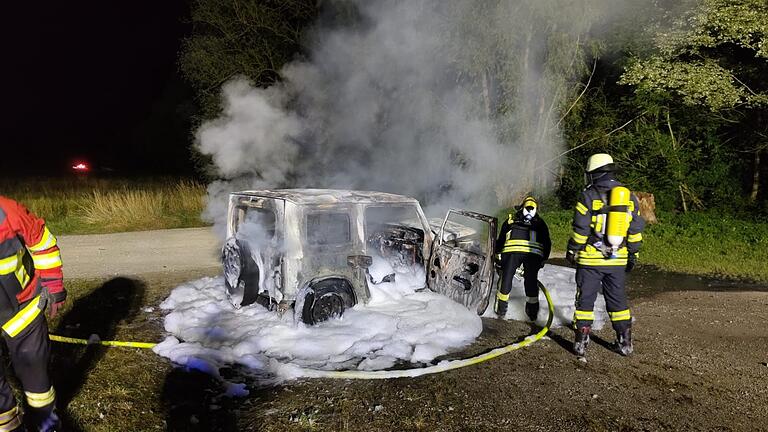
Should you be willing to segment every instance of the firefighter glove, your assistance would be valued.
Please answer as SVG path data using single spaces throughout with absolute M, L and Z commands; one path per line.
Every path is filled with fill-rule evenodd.
M 635 254 L 629 254 L 627 263 L 625 269 L 627 273 L 631 272 L 634 267 L 635 267 L 637 260 L 637 255 Z
M 576 265 L 576 255 L 575 251 L 571 250 L 568 250 L 566 253 L 566 261 L 573 265 Z
M 62 279 L 41 279 L 42 291 L 42 296 L 45 300 L 45 304 L 50 309 L 48 310 L 50 318 L 54 318 L 63 306 L 66 300 L 67 294 L 64 288 Z

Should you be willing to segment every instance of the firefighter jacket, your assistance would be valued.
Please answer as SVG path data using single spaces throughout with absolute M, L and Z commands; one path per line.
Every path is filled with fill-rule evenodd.
M 606 257 L 605 249 L 606 243 L 604 235 L 608 210 L 608 199 L 611 189 L 618 186 L 624 186 L 609 173 L 584 190 L 576 203 L 572 225 L 573 231 L 568 243 L 568 250 L 575 252 L 577 264 L 581 266 L 597 267 L 614 266 L 626 266 L 629 254 L 634 254 L 638 253 L 643 241 L 642 233 L 645 223 L 639 213 L 639 203 L 636 197 L 632 192 L 628 208 L 630 219 L 627 235 L 615 254 Z
M 540 256 L 544 260 L 548 260 L 551 249 L 551 241 L 548 227 L 542 218 L 537 214 L 528 223 L 524 220 L 520 211 L 509 215 L 507 220 L 502 224 L 495 247 L 496 254 L 513 253 L 529 253 Z
M 62 262 L 56 239 L 47 228 L 43 220 L 30 213 L 25 207 L 13 200 L 0 196 L 0 292 L 0 323 L 4 332 L 12 337 L 20 332 L 35 319 L 46 306 L 46 300 L 55 303 L 64 301 L 66 294 L 63 287 Z

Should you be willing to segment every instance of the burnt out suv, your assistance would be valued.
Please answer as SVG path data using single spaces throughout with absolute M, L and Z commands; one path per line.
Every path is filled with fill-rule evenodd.
M 335 316 L 341 316 L 346 309 L 368 301 L 370 284 L 390 281 L 389 276 L 376 283 L 368 271 L 375 256 L 389 260 L 393 266 L 412 265 L 422 266 L 426 272 L 426 286 L 453 299 L 481 315 L 487 308 L 495 274 L 492 258 L 496 227 L 495 218 L 477 213 L 450 209 L 443 220 L 427 220 L 417 199 L 389 193 L 316 189 L 290 189 L 234 192 L 229 195 L 227 240 L 222 251 L 225 282 L 228 295 L 235 308 L 257 303 L 282 313 L 293 307 L 297 321 L 314 324 Z

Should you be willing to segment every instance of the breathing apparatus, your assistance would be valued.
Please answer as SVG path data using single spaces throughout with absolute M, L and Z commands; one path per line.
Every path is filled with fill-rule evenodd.
M 529 222 L 535 217 L 537 210 L 538 205 L 535 199 L 531 196 L 527 196 L 523 201 L 521 208 L 523 219 L 525 222 Z
M 606 258 L 616 258 L 618 250 L 624 245 L 631 220 L 631 193 L 625 186 L 617 186 L 609 190 L 609 194 L 602 194 L 603 206 L 600 210 L 595 225 L 595 230 L 599 241 L 593 245 L 600 250 Z M 587 162 L 586 173 L 588 187 L 601 177 L 616 170 L 613 159 L 610 155 L 603 153 L 591 155 Z
M 618 251 L 624 244 L 631 220 L 630 203 L 630 192 L 626 187 L 618 186 L 613 188 L 610 192 L 608 203 L 608 211 L 604 238 L 607 242 L 607 245 L 610 249 L 610 257 L 616 257 Z M 609 251 L 605 250 L 604 254 Z
M 538 205 L 536 200 L 531 196 L 526 196 L 521 205 L 514 206 L 515 212 L 508 213 L 508 223 L 511 224 L 516 220 L 526 225 L 530 225 L 537 212 Z

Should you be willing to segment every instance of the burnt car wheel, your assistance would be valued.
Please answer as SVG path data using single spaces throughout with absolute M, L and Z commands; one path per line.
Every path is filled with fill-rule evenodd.
M 319 323 L 335 317 L 341 317 L 346 309 L 354 306 L 356 302 L 353 289 L 347 280 L 334 278 L 323 280 L 312 285 L 305 295 L 303 301 L 301 318 L 304 323 L 310 325 Z
M 230 300 L 235 307 L 245 306 L 254 303 L 258 297 L 259 281 L 259 268 L 252 256 L 251 251 L 246 243 L 231 237 L 225 244 L 222 250 L 222 260 L 225 284 Z

